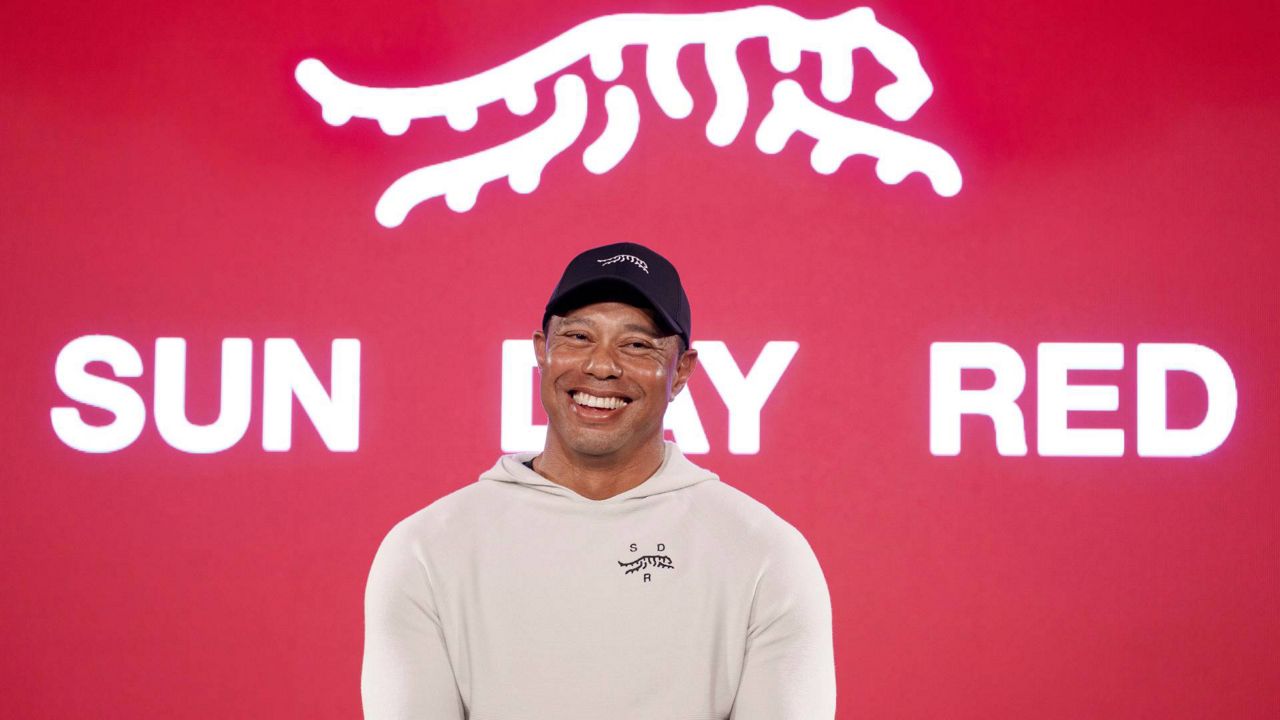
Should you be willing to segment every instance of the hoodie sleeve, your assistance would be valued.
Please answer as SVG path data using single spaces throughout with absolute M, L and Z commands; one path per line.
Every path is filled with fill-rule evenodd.
M 758 583 L 750 617 L 743 671 L 730 720 L 830 720 L 834 718 L 836 693 L 830 597 L 823 573 L 813 552 L 799 531 L 788 525 Z
M 366 720 L 464 720 L 463 706 L 446 649 L 443 633 L 426 569 L 418 547 L 402 522 L 388 533 L 375 556 L 370 572 L 365 594 L 365 639 L 361 683 L 364 716 Z

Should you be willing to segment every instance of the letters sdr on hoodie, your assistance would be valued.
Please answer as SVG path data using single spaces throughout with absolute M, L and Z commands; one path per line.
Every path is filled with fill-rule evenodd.
M 366 720 L 829 720 L 835 715 L 835 680 L 830 599 L 822 569 L 802 534 L 760 503 L 686 459 L 675 444 L 667 442 L 662 466 L 646 482 L 606 500 L 590 500 L 537 474 L 524 464 L 537 453 L 506 454 L 474 483 L 444 497 L 398 523 L 387 535 L 374 558 L 366 591 L 366 632 L 361 687 Z

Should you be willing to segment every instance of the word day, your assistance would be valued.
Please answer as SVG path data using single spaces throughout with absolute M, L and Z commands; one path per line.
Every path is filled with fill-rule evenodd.
M 791 341 L 768 341 L 747 373 L 743 373 L 723 341 L 694 341 L 692 347 L 698 351 L 698 362 L 728 410 L 728 451 L 734 454 L 756 454 L 760 451 L 761 411 L 799 348 L 799 343 Z M 531 380 L 533 370 L 537 365 L 532 340 L 508 339 L 502 343 L 501 444 L 504 452 L 542 450 L 546 438 L 547 426 L 533 423 L 534 392 Z M 711 449 L 690 388 L 686 387 L 669 405 L 664 420 L 664 425 L 685 454 L 706 454 Z

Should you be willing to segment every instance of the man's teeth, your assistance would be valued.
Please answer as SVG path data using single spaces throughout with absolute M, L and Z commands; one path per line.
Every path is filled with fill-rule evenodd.
M 624 406 L 629 402 L 621 398 L 613 397 L 597 397 L 581 391 L 573 394 L 572 398 L 577 404 L 595 408 L 608 409 L 617 409 Z

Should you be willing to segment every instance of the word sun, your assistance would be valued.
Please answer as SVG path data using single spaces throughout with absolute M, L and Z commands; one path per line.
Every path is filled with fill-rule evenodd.
M 299 403 L 327 448 L 333 452 L 355 452 L 359 447 L 360 341 L 351 337 L 331 341 L 329 391 L 326 391 L 294 339 L 269 337 L 263 344 L 261 390 L 262 450 L 284 453 L 292 448 L 294 402 Z M 118 379 L 143 377 L 145 369 L 142 356 L 130 342 L 111 335 L 84 335 L 69 342 L 61 349 L 54 364 L 57 387 L 70 401 L 109 412 L 114 418 L 105 425 L 88 423 L 76 405 L 52 407 L 49 415 L 55 434 L 65 445 L 85 453 L 113 453 L 131 446 L 143 432 L 147 418 L 146 402 L 136 390 Z M 222 452 L 236 445 L 246 435 L 253 410 L 253 341 L 248 338 L 223 338 L 219 411 L 216 420 L 207 424 L 191 423 L 186 412 L 187 364 L 186 339 L 164 336 L 154 342 L 152 410 L 155 427 L 166 444 L 185 453 L 206 454 Z M 113 377 L 101 376 L 88 371 L 92 363 L 106 364 Z

